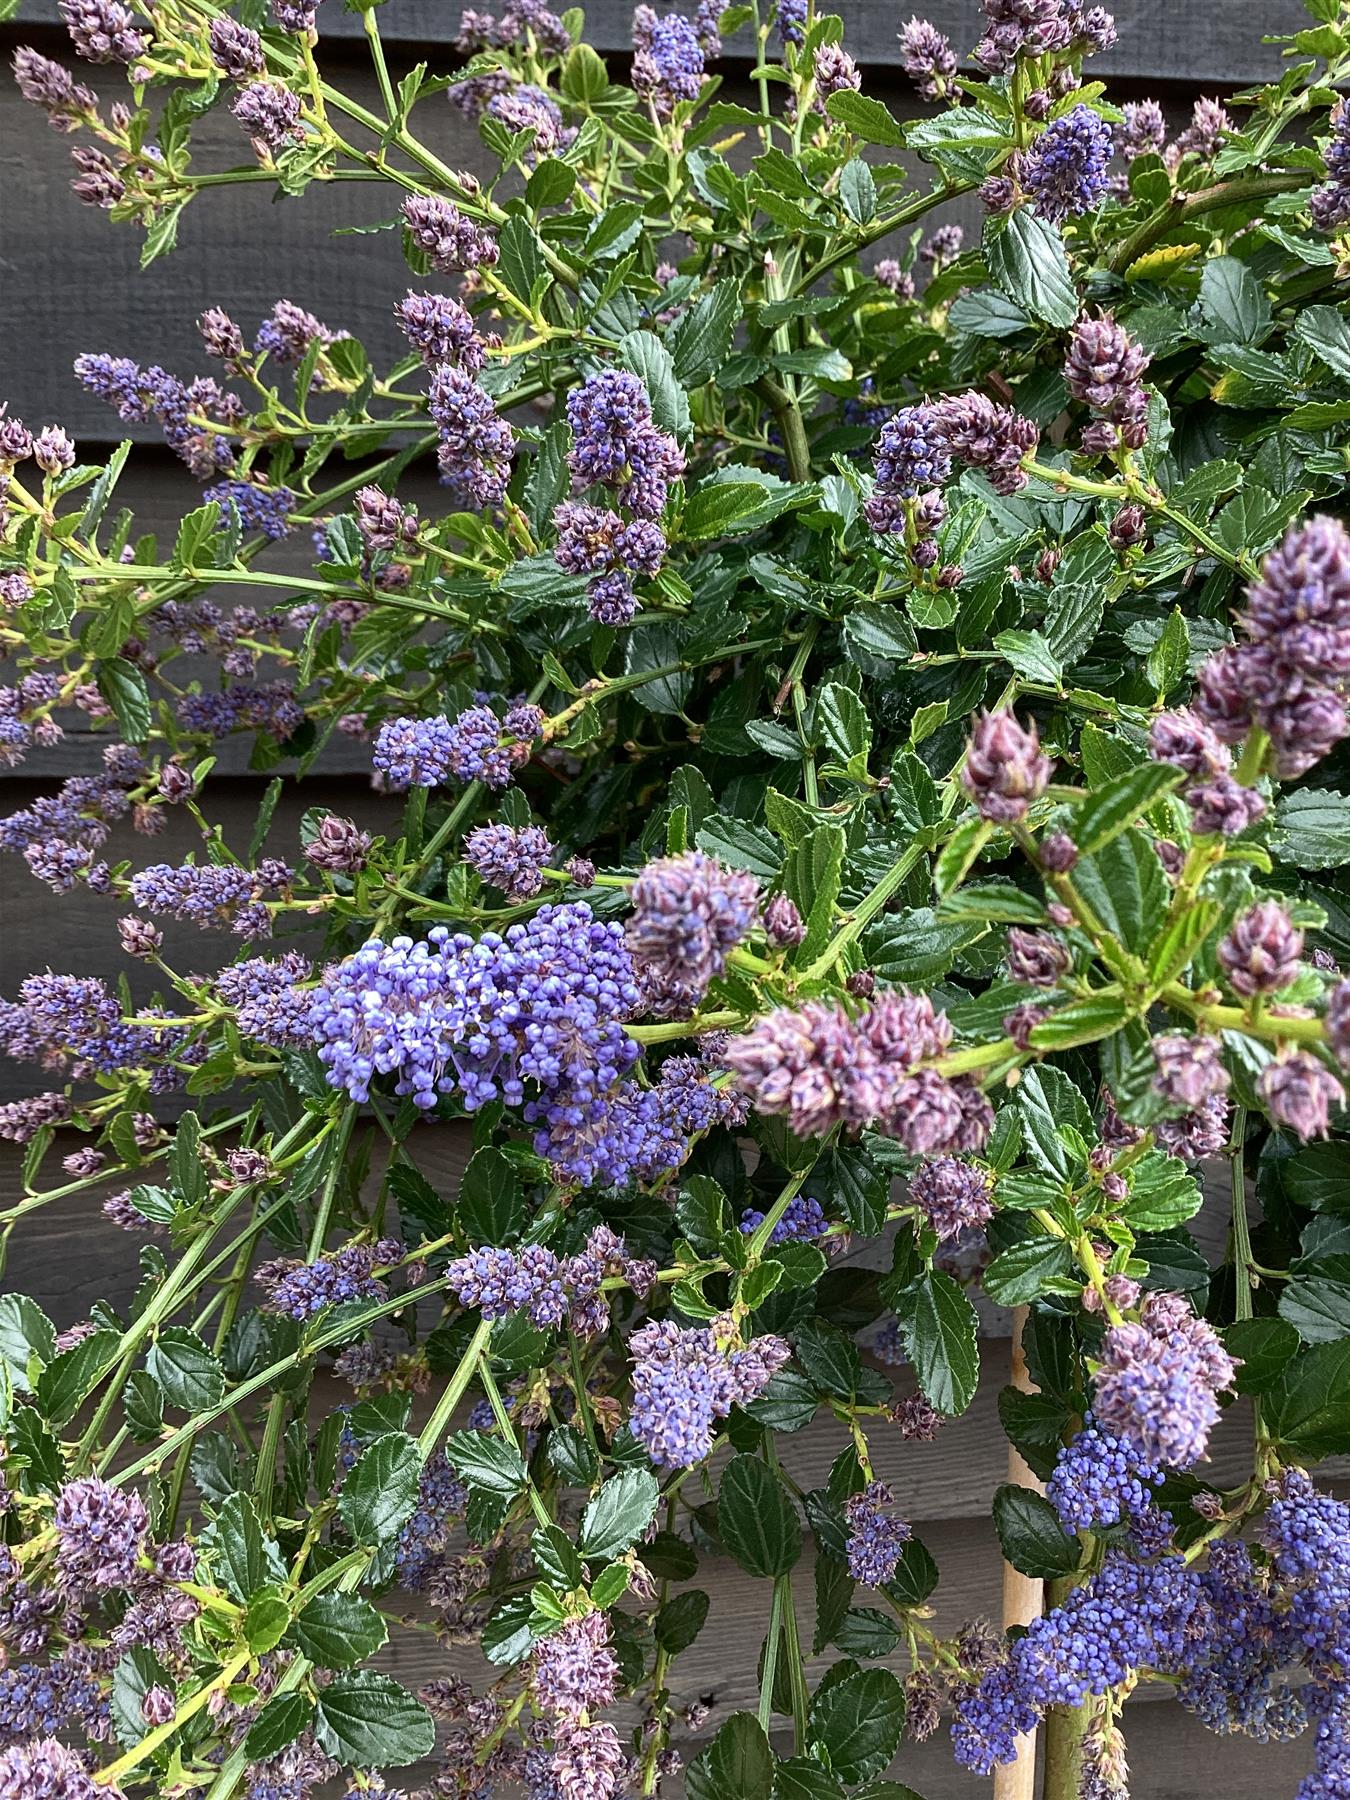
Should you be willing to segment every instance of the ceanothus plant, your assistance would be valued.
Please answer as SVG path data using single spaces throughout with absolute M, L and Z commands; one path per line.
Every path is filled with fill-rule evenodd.
M 1214 1731 L 1316 1738 L 1303 1800 L 1337 1800 L 1350 1786 L 1350 1512 L 1305 1471 L 1350 1444 L 1349 1150 L 1332 1139 L 1350 1055 L 1347 686 L 1350 681 L 1349 378 L 1350 9 L 1314 0 L 1281 79 L 1170 128 L 1155 101 L 1113 105 L 1083 68 L 1116 28 L 1077 0 L 985 0 L 969 60 L 919 18 L 899 33 L 923 115 L 904 125 L 864 92 L 837 19 L 800 0 L 679 15 L 637 7 L 629 85 L 539 0 L 463 15 L 460 68 L 390 78 L 374 6 L 360 5 L 381 100 L 373 111 L 331 84 L 316 53 L 317 0 L 60 0 L 78 54 L 126 68 L 128 99 L 108 106 L 55 61 L 21 49 L 16 80 L 74 145 L 77 194 L 168 253 L 183 209 L 231 182 L 385 181 L 387 251 L 411 266 L 395 366 L 284 297 L 261 324 L 206 310 L 200 371 L 170 371 L 91 344 L 75 374 L 125 422 L 153 421 L 205 491 L 166 551 L 111 508 L 128 447 L 90 467 L 61 428 L 0 418 L 1 755 L 55 743 L 78 709 L 103 761 L 2 821 L 0 840 L 49 891 L 99 894 L 145 989 L 38 972 L 0 1007 L 3 1049 L 45 1071 L 47 1091 L 0 1108 L 0 1137 L 25 1147 L 25 1196 L 0 1217 L 6 1239 L 75 1194 L 139 1237 L 135 1300 L 57 1326 L 23 1295 L 0 1298 L 0 1792 L 9 1800 L 377 1794 L 397 1768 L 425 1794 L 605 1800 L 683 1787 L 696 1800 L 887 1800 L 891 1765 L 949 1716 L 956 1757 L 985 1773 L 1043 1725 L 1051 1800 L 1124 1796 L 1123 1699 L 1154 1676 Z M 1002 1487 L 993 1518 L 1006 1558 L 1052 1585 L 1025 1631 L 932 1629 L 937 1569 L 878 1472 L 969 1406 L 980 1374 L 973 1289 L 1024 1314 L 1033 1393 L 1005 1391 L 1002 1425 L 1045 1489 Z M 678 1774 L 679 1661 L 709 1611 L 699 1563 L 723 1553 L 765 1584 L 757 1693 Z M 276 843 L 275 806 L 338 732 L 365 746 L 384 831 L 311 809 L 297 842 Z M 247 858 L 211 822 L 216 747 L 241 733 L 270 781 Z M 446 1671 L 414 1697 L 378 1664 L 387 1639 L 419 1624 L 445 1646 Z M 422 127 L 450 104 L 477 118 L 490 175 L 447 168 Z M 1236 1397 L 1252 1460 L 1234 1488 L 1206 1475 L 1210 1434 Z M 241 167 L 198 169 L 194 122 L 221 107 L 239 122 Z M 718 96 L 717 54 L 729 34 L 753 35 L 755 107 Z M 1215 1195 L 1226 1158 L 1232 1223 L 1219 1269 L 1186 1228 Z M 184 863 L 130 855 L 176 807 L 201 838 Z M 425 1172 L 432 1130 L 452 1124 L 472 1151 L 455 1192 Z M 837 1452 L 824 1486 L 802 1491 L 793 1440 L 809 1425 Z M 978 244 L 926 214 L 977 190 L 986 216 Z M 210 934 L 185 963 L 166 948 L 167 920 Z M 412 506 L 404 476 L 433 468 L 445 501 Z

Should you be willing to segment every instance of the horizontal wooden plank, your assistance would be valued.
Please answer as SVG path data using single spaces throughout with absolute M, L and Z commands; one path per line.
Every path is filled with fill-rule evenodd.
M 206 367 L 192 322 L 207 305 L 225 305 L 249 332 L 282 294 L 364 339 L 378 360 L 390 360 L 401 348 L 389 311 L 410 280 L 393 234 L 335 237 L 336 229 L 393 218 L 396 195 L 376 184 L 316 184 L 299 200 L 275 197 L 264 183 L 216 189 L 194 201 L 182 219 L 179 250 L 143 275 L 138 269 L 139 233 L 81 207 L 69 193 L 68 139 L 44 129 L 9 82 L 0 85 L 0 176 L 6 191 L 5 283 L 0 284 L 0 341 L 25 346 L 4 371 L 5 398 L 31 422 L 57 419 L 90 444 L 115 439 L 121 429 L 108 410 L 77 386 L 69 367 L 80 351 L 107 350 L 191 374 Z M 1188 90 L 1248 80 L 1278 69 L 1278 52 L 1259 43 L 1261 33 L 1296 26 L 1301 12 L 1294 0 L 1236 0 L 1216 11 L 1158 0 L 1139 0 L 1120 10 L 1123 43 L 1094 66 L 1106 73 L 1168 77 Z M 926 111 L 906 81 L 879 63 L 893 54 L 898 13 L 858 0 L 847 14 L 862 60 L 879 64 L 870 88 L 902 117 Z M 427 142 L 449 165 L 482 171 L 489 165 L 475 126 L 445 101 L 431 101 L 419 116 Z M 222 104 L 197 127 L 196 167 L 222 170 L 247 158 L 238 126 Z M 458 16 L 438 0 L 409 0 L 381 15 L 386 23 L 406 14 L 412 36 L 436 36 L 435 22 Z M 606 5 L 593 20 L 605 45 L 627 41 L 626 7 Z M 937 15 L 962 44 L 975 33 L 976 9 L 950 1 Z M 339 77 L 363 103 L 377 104 L 374 84 L 362 65 L 344 64 Z M 125 91 L 118 70 L 81 68 L 81 77 L 110 98 Z M 970 198 L 932 217 L 978 227 L 979 206 Z M 750 101 L 751 92 L 733 66 L 727 76 L 726 97 Z M 416 60 L 419 51 L 403 43 L 393 53 L 395 75 Z M 0 29 L 0 53 L 24 38 L 23 25 Z M 357 25 L 331 0 L 325 24 Z M 1148 48 L 1147 64 L 1129 63 L 1130 46 Z M 131 435 L 152 441 L 155 427 L 135 425 Z M 59 51 L 58 34 L 43 30 L 44 47 Z M 882 242 L 868 254 L 873 260 L 896 247 Z
M 1217 7 L 1195 0 L 1117 0 L 1113 7 L 1120 41 L 1093 62 L 1094 71 L 1191 85 L 1206 82 L 1238 83 L 1262 78 L 1278 67 L 1278 51 L 1261 43 L 1262 36 L 1295 31 L 1309 22 L 1297 0 L 1229 0 Z M 865 67 L 899 67 L 897 31 L 907 12 L 868 0 L 835 0 L 816 6 L 817 13 L 832 11 L 844 18 L 846 46 Z M 386 42 L 443 48 L 453 43 L 462 8 L 455 0 L 398 0 L 380 11 L 381 32 Z M 601 51 L 624 52 L 631 47 L 632 0 L 588 0 L 586 39 Z M 949 35 L 960 56 L 967 58 L 981 32 L 981 13 L 972 0 L 933 0 L 915 9 Z M 359 40 L 363 32 L 359 17 L 330 0 L 320 14 L 321 39 Z M 19 19 L 46 22 L 59 18 L 55 0 L 21 0 Z M 726 60 L 743 61 L 754 54 L 753 35 L 747 28 L 728 41 Z

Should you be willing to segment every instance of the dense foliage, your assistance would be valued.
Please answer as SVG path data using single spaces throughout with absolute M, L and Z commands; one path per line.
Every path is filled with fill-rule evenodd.
M 413 268 L 395 367 L 285 298 L 253 333 L 215 307 L 200 320 L 205 373 L 142 366 L 93 344 L 75 372 L 127 422 L 155 421 L 206 492 L 165 547 L 115 508 L 127 448 L 90 467 L 60 428 L 0 418 L 1 755 L 67 740 L 102 758 L 0 824 L 0 841 L 51 891 L 101 894 L 139 986 L 37 972 L 0 1009 L 2 1047 L 45 1073 L 46 1091 L 0 1108 L 0 1136 L 28 1148 L 4 1234 L 41 1232 L 48 1201 L 82 1194 L 139 1239 L 135 1301 L 56 1324 L 21 1294 L 0 1297 L 0 1793 L 8 1800 L 151 1794 L 298 1800 L 339 1775 L 354 1795 L 434 1755 L 431 1794 L 606 1800 L 682 1783 L 694 1800 L 899 1800 L 904 1748 L 951 1716 L 955 1755 L 986 1773 L 1044 1719 L 1054 1800 L 1124 1794 L 1123 1698 L 1156 1675 L 1212 1730 L 1317 1740 L 1304 1800 L 1350 1788 L 1350 1514 L 1305 1472 L 1350 1444 L 1350 1153 L 1331 1137 L 1350 1060 L 1348 730 L 1350 539 L 1337 517 L 1350 464 L 1350 321 L 1338 296 L 1350 253 L 1350 12 L 1313 0 L 1279 81 L 1169 127 L 1153 101 L 1114 106 L 1083 68 L 1115 26 L 1072 0 L 987 0 L 969 60 L 918 19 L 901 32 L 922 115 L 904 124 L 863 91 L 839 22 L 804 2 L 637 17 L 629 85 L 539 0 L 463 17 L 462 68 L 389 76 L 374 8 L 362 10 L 382 105 L 371 111 L 329 84 L 306 1 L 60 0 L 77 52 L 128 77 L 115 105 L 33 50 L 17 54 L 18 84 L 74 142 L 79 197 L 144 230 L 147 263 L 222 183 L 386 182 L 385 247 Z M 1047 1611 L 1023 1632 L 932 1630 L 937 1568 L 879 1476 L 970 1406 L 980 1376 L 973 1292 L 1022 1310 L 1033 1391 L 1002 1394 L 1002 1426 L 1045 1488 L 1001 1487 L 992 1524 L 1012 1565 L 1047 1582 Z M 757 1691 L 676 1778 L 682 1665 L 710 1610 L 699 1570 L 721 1555 L 764 1583 Z M 282 842 L 277 800 L 340 737 L 364 747 L 385 819 L 381 836 L 316 809 Z M 270 777 L 247 855 L 212 823 L 213 766 L 234 735 Z M 452 171 L 426 144 L 448 104 L 477 116 L 490 178 Z M 447 1670 L 415 1696 L 384 1671 L 388 1636 L 430 1633 Z M 193 128 L 228 106 L 247 167 L 199 170 Z M 182 865 L 128 854 L 177 807 L 201 835 Z M 747 107 L 717 93 L 723 34 L 759 52 Z M 1252 1450 L 1234 1486 L 1206 1471 L 1212 1430 Z M 923 216 L 978 189 L 980 242 Z M 834 1457 L 825 1484 L 803 1492 L 796 1449 L 806 1431 Z M 400 480 L 435 463 L 445 505 L 413 509 Z M 459 1133 L 463 1181 L 429 1178 L 428 1150 Z

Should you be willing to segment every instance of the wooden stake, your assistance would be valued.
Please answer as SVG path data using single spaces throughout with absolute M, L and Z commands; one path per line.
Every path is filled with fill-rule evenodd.
M 1016 1761 L 994 1769 L 994 1800 L 1034 1800 L 1037 1734 L 1034 1730 L 1018 1738 Z M 1043 1607 L 1043 1581 L 1026 1576 L 1005 1562 L 1003 1572 L 1002 1625 L 1025 1625 L 1041 1615 Z M 1035 1391 L 1026 1366 L 1022 1340 L 1027 1307 L 1014 1308 L 1011 1353 L 1011 1385 L 1023 1392 Z M 1043 1492 L 1044 1484 L 1035 1476 L 1011 1442 L 1008 1449 L 1008 1481 Z

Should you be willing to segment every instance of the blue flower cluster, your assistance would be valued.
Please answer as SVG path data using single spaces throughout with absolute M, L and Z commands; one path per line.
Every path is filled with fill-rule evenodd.
M 393 1074 L 396 1092 L 429 1109 L 439 1093 L 457 1092 L 469 1111 L 500 1098 L 516 1106 L 524 1100 L 526 1080 L 548 1094 L 581 1103 L 607 1091 L 634 1062 L 639 1052 L 621 1026 L 638 1004 L 638 990 L 619 926 L 598 922 L 584 902 L 562 907 L 544 907 L 530 920 L 475 940 L 437 926 L 424 943 L 401 937 L 386 945 L 376 939 L 326 973 L 313 995 L 308 1025 L 331 1084 L 364 1102 L 376 1075 Z
M 874 1480 L 860 1493 L 852 1495 L 844 1504 L 844 1516 L 848 1528 L 847 1553 L 849 1572 L 855 1581 L 873 1588 L 883 1588 L 893 1579 L 905 1545 L 913 1537 L 910 1524 L 890 1512 L 895 1500 L 892 1491 L 885 1483 Z
M 496 790 L 509 784 L 518 768 L 528 761 L 533 741 L 542 729 L 543 715 L 537 707 L 520 703 L 501 718 L 487 705 L 474 705 L 452 720 L 441 714 L 427 719 L 400 717 L 384 722 L 377 733 L 372 760 L 374 769 L 391 789 L 402 790 L 412 786 L 436 787 L 451 778 L 464 782 L 479 781 Z
M 712 1328 L 683 1328 L 669 1320 L 648 1322 L 631 1335 L 630 1348 L 634 1359 L 631 1428 L 656 1466 L 667 1469 L 689 1468 L 702 1461 L 711 1450 L 717 1421 L 726 1417 L 734 1405 L 744 1405 L 755 1399 L 790 1355 L 788 1344 L 774 1335 L 762 1336 L 743 1349 L 722 1350 Z
M 1153 1503 L 1150 1488 L 1162 1482 L 1161 1471 L 1141 1462 L 1130 1444 L 1105 1432 L 1089 1421 L 1060 1453 L 1045 1491 L 1067 1532 L 1101 1529 L 1143 1517 Z
M 1040 217 L 1056 224 L 1091 210 L 1107 193 L 1110 180 L 1108 170 L 1113 154 L 1112 132 L 1101 116 L 1088 106 L 1079 104 L 1066 114 L 1050 122 L 1025 155 L 1020 178 Z
M 375 1272 L 401 1261 L 405 1248 L 397 1240 L 387 1239 L 371 1244 L 348 1244 L 315 1260 L 269 1271 L 277 1278 L 268 1280 L 270 1308 L 302 1322 L 326 1307 L 358 1300 L 381 1298 L 384 1293 Z
M 800 1194 L 794 1197 L 772 1230 L 768 1240 L 771 1246 L 791 1241 L 810 1241 L 822 1235 L 828 1229 L 828 1222 L 819 1201 Z M 741 1216 L 740 1231 L 748 1236 L 762 1225 L 766 1215 L 758 1209 L 746 1209 Z

